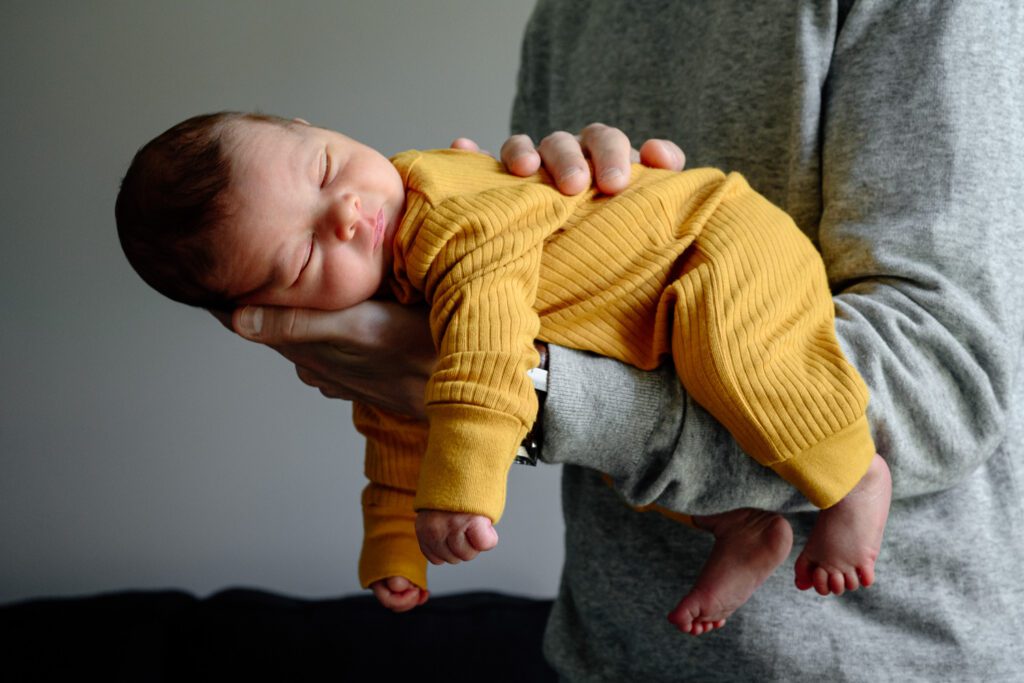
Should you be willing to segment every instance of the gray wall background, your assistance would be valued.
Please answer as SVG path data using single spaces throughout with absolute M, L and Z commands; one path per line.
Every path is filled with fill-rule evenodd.
M 291 366 L 273 352 L 231 336 L 206 314 L 171 303 L 148 290 L 126 264 L 117 243 L 112 211 L 117 185 L 134 151 L 148 139 L 188 115 L 218 109 L 258 109 L 337 128 L 389 154 L 411 147 L 443 147 L 460 134 L 496 150 L 507 131 L 520 37 L 533 0 L 399 0 L 123 2 L 48 2 L 3 0 L 0 4 L 0 250 L 3 306 L 0 345 L 0 601 L 125 589 L 182 588 L 202 595 L 227 586 L 247 586 L 311 597 L 354 593 L 360 533 L 361 442 L 350 425 L 348 404 L 325 399 L 296 380 Z M 439 593 L 486 588 L 537 596 L 554 595 L 562 556 L 556 468 L 515 468 L 499 548 L 472 563 L 432 570 L 432 588 Z

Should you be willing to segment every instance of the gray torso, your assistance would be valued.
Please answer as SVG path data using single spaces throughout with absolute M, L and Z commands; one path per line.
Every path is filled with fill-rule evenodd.
M 562 350 L 553 352 L 546 455 L 567 465 L 563 484 L 567 553 L 562 588 L 546 638 L 546 653 L 563 675 L 570 680 L 1024 680 L 1016 650 L 1024 639 L 1024 591 L 1016 574 L 1024 563 L 1024 517 L 1019 479 L 1024 459 L 1024 323 L 1020 258 L 1024 249 L 1024 11 L 1014 3 L 833 3 L 829 2 L 540 2 L 529 29 L 513 127 L 539 137 L 555 129 L 574 130 L 596 119 L 623 128 L 637 143 L 648 137 L 674 138 L 687 152 L 689 165 L 741 171 L 759 191 L 788 211 L 822 251 L 836 300 L 839 341 L 872 390 L 870 414 L 878 448 L 894 471 L 895 498 L 875 587 L 837 598 L 800 593 L 792 585 L 791 563 L 783 567 L 719 632 L 697 639 L 677 634 L 664 617 L 691 583 L 709 548 L 709 538 L 655 515 L 634 513 L 622 502 L 659 502 L 693 514 L 750 505 L 790 511 L 799 544 L 814 516 L 787 486 L 740 454 L 727 434 L 674 386 L 671 371 L 652 382 L 621 366 Z M 620 485 L 617 493 L 580 465 L 610 472 Z M 615 399 L 595 402 L 595 392 Z

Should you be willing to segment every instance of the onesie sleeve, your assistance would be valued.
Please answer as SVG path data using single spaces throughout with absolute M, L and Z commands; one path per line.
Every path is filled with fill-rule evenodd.
M 426 561 L 420 550 L 415 532 L 415 514 L 413 500 L 426 441 L 426 424 L 418 421 L 356 402 L 353 406 L 353 420 L 358 431 L 366 437 L 365 473 L 370 482 L 362 493 L 364 531 L 363 544 L 359 562 L 359 580 L 364 589 L 377 580 L 400 575 L 422 588 L 427 588 Z
M 540 323 L 533 308 L 539 272 L 542 241 L 541 231 L 528 225 L 493 227 L 486 225 L 489 217 L 461 207 L 459 217 L 441 211 L 432 219 L 440 224 L 427 227 L 452 235 L 441 224 L 456 219 L 464 224 L 433 262 L 426 292 L 431 305 L 430 323 L 438 351 L 438 364 L 428 384 L 426 408 L 430 429 L 415 509 L 437 509 L 485 515 L 497 523 L 504 508 L 507 475 L 518 446 L 536 417 L 537 399 L 527 372 L 539 362 L 533 345 Z
M 426 407 L 430 428 L 414 507 L 484 515 L 497 523 L 504 507 L 506 479 L 517 448 L 536 417 L 537 399 L 527 372 L 539 362 L 533 345 L 540 323 L 534 308 L 544 236 L 570 212 L 568 201 L 537 178 L 520 179 L 507 175 L 492 158 L 433 152 L 419 158 L 411 175 L 407 173 L 407 209 L 394 268 L 406 289 L 420 293 L 430 306 L 430 323 L 439 361 L 427 386 Z

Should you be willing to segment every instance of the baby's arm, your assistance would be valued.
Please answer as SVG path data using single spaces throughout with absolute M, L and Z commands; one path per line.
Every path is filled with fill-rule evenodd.
M 437 565 L 445 562 L 453 564 L 474 559 L 481 552 L 488 551 L 498 544 L 498 536 L 490 519 L 481 515 L 434 510 L 421 510 L 416 516 L 416 531 L 421 550 L 426 558 L 433 564 Z
M 356 428 L 366 437 L 365 473 L 370 482 L 362 494 L 364 533 L 359 565 L 359 578 L 362 586 L 368 588 L 379 582 L 399 577 L 422 590 L 427 588 L 426 561 L 420 550 L 415 531 L 415 513 L 413 503 L 420 462 L 426 441 L 426 424 L 354 402 L 353 415 Z
M 423 198 L 411 191 L 407 202 L 423 216 L 406 257 L 411 289 L 421 292 L 430 305 L 431 332 L 438 351 L 438 361 L 427 387 L 426 409 L 431 429 L 415 502 L 417 510 L 441 510 L 483 516 L 497 524 L 504 507 L 507 475 L 517 448 L 537 413 L 536 395 L 526 372 L 538 362 L 532 345 L 539 329 L 539 319 L 533 308 L 544 238 L 570 209 L 561 205 L 561 196 L 538 182 L 528 183 L 499 173 L 495 162 L 476 156 L 431 155 L 421 159 L 409 177 L 423 187 Z M 472 536 L 450 548 L 448 532 L 438 531 L 424 543 L 441 559 L 472 555 L 490 546 L 490 530 L 480 546 L 474 547 Z M 458 178 L 449 197 L 443 182 Z M 548 224 L 538 225 L 538 216 L 546 218 Z

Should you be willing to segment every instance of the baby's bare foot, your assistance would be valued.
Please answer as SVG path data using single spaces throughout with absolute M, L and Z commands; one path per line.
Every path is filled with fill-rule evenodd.
M 801 590 L 813 588 L 821 595 L 835 594 L 840 595 L 845 591 L 870 586 L 874 581 L 874 566 L 879 553 L 890 504 L 892 491 L 891 476 L 886 462 L 876 454 L 867 472 L 854 489 L 838 503 L 820 513 L 806 545 L 795 563 L 796 587 Z
M 694 517 L 694 524 L 715 534 L 715 544 L 692 589 L 670 614 L 668 618 L 680 631 L 694 635 L 699 635 L 724 625 L 726 619 L 754 593 L 788 555 L 792 546 L 792 531 L 788 522 L 778 514 L 747 508 L 710 516 Z

